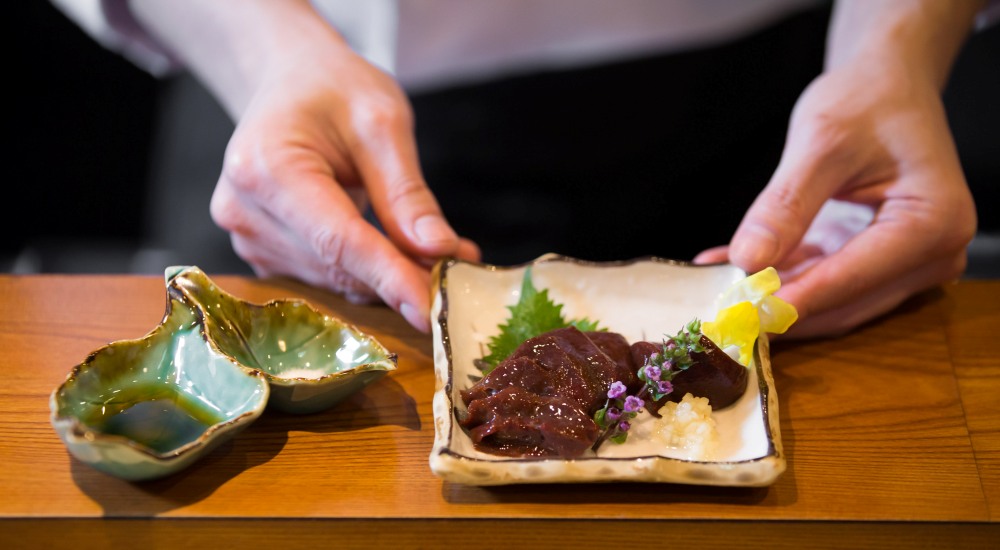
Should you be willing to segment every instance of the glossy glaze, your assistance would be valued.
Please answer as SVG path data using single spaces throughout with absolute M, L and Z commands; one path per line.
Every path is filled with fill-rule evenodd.
M 200 269 L 188 267 L 167 274 L 169 292 L 182 296 L 189 302 L 197 304 L 204 313 L 204 324 L 209 337 L 221 350 L 246 367 L 262 370 L 271 385 L 270 407 L 292 413 L 313 413 L 329 408 L 396 368 L 396 356 L 370 336 L 338 319 L 323 314 L 302 300 L 276 300 L 260 305 L 238 299 L 217 286 Z
M 142 339 L 114 341 L 90 354 L 50 396 L 50 421 L 72 455 L 95 468 L 129 480 L 151 479 L 172 474 L 186 467 L 257 419 L 267 406 L 291 413 L 312 413 L 331 407 L 395 368 L 397 358 L 373 338 L 332 316 L 324 315 L 302 300 L 276 300 L 260 305 L 240 300 L 218 287 L 196 266 L 176 266 L 166 269 L 167 309 L 162 322 Z
M 171 299 L 163 322 L 141 339 L 114 342 L 97 350 L 72 370 L 65 381 L 50 395 L 51 423 L 72 454 L 87 464 L 118 477 L 134 480 L 162 477 L 182 469 L 245 428 L 263 413 L 270 391 L 262 373 L 244 368 L 220 352 L 205 339 L 196 307 Z

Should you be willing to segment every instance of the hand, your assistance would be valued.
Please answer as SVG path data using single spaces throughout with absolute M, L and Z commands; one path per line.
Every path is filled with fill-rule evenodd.
M 241 116 L 225 155 L 224 167 L 210 204 L 214 222 L 230 232 L 234 249 L 260 276 L 285 275 L 341 293 L 354 302 L 385 301 L 418 329 L 429 330 L 429 268 L 436 258 L 451 255 L 473 260 L 480 256 L 475 245 L 458 237 L 448 225 L 420 173 L 407 100 L 393 79 L 338 43 L 320 49 L 315 42 L 307 53 L 298 51 L 271 64 L 276 68 L 264 75 Z M 364 219 L 362 213 L 369 199 L 385 231 L 384 235 Z
M 203 82 L 237 123 L 211 203 L 214 222 L 230 232 L 235 251 L 261 276 L 286 275 L 341 293 L 356 303 L 382 299 L 420 330 L 429 331 L 429 268 L 438 257 L 451 256 L 473 260 L 480 258 L 476 245 L 458 237 L 446 222 L 419 169 L 408 100 L 392 78 L 356 54 L 308 0 L 213 0 L 132 0 L 128 5 L 137 22 Z M 361 214 L 369 200 L 385 234 L 367 222 Z
M 774 176 L 746 214 L 729 246 L 706 250 L 695 259 L 696 263 L 729 260 L 751 273 L 773 264 L 778 269 L 784 283 L 778 295 L 795 305 L 801 317 L 788 333 L 792 338 L 839 334 L 894 308 L 910 295 L 959 276 L 966 266 L 966 247 L 976 231 L 975 206 L 960 166 L 937 89 L 893 70 L 876 70 L 861 64 L 848 64 L 829 71 L 816 79 L 800 97 L 792 116 L 785 150 Z

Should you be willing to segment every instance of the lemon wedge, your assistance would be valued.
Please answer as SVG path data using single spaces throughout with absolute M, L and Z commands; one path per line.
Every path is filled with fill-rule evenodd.
M 715 320 L 703 322 L 701 326 L 702 333 L 723 349 L 730 346 L 738 346 L 740 354 L 739 362 L 744 365 L 749 365 L 751 360 L 753 345 L 760 333 L 782 334 L 799 318 L 796 309 L 789 303 L 773 295 L 780 287 L 780 279 L 776 270 L 772 267 L 768 267 L 735 283 L 720 296 Z

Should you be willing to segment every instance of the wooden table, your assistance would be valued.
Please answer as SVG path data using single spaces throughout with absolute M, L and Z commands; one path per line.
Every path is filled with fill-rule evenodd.
M 70 456 L 49 423 L 48 395 L 89 352 L 110 341 L 143 336 L 160 322 L 165 306 L 163 278 L 119 275 L 0 275 L 0 547 L 141 547 L 151 543 L 241 548 L 246 546 L 373 547 L 579 547 L 692 545 L 696 548 L 994 547 L 1000 539 L 1000 281 L 963 281 L 917 297 L 888 316 L 838 340 L 775 343 L 772 354 L 788 470 L 769 488 L 736 488 L 620 483 L 480 488 L 444 482 L 431 473 L 428 462 L 433 436 L 431 401 L 434 385 L 430 337 L 412 330 L 394 313 L 382 307 L 351 305 L 338 297 L 287 281 L 212 276 L 225 290 L 250 301 L 297 296 L 370 332 L 400 356 L 397 370 L 332 410 L 304 417 L 268 412 L 242 434 L 187 470 L 158 481 L 131 483 L 100 473 Z

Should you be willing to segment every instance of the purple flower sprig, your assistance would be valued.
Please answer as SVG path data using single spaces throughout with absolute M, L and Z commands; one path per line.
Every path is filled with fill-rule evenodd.
M 688 369 L 694 361 L 690 354 L 705 352 L 700 342 L 702 334 L 700 330 L 700 321 L 696 318 L 685 325 L 675 336 L 668 337 L 664 340 L 660 351 L 646 358 L 644 365 L 638 370 L 637 375 L 645 384 L 640 394 L 648 394 L 655 403 L 671 393 L 673 389 L 672 379 L 678 374 Z
M 647 358 L 647 364 L 639 370 L 638 376 L 645 383 L 640 393 L 648 394 L 653 402 L 658 401 L 673 392 L 672 378 L 680 371 L 673 370 L 673 365 L 667 360 L 662 366 L 653 364 L 651 360 Z
M 631 420 L 635 418 L 645 405 L 644 400 L 637 395 L 628 395 L 626 385 L 621 381 L 614 381 L 607 392 L 607 400 L 604 407 L 596 411 L 593 418 L 601 432 L 592 449 L 596 451 L 605 441 L 610 440 L 619 444 L 623 443 L 627 440 L 628 432 L 631 427 Z
M 607 440 L 620 444 L 627 440 L 631 422 L 647 404 L 647 400 L 652 404 L 672 393 L 674 389 L 672 381 L 675 376 L 687 369 L 693 364 L 692 353 L 700 353 L 705 350 L 700 343 L 701 333 L 699 320 L 695 318 L 682 328 L 676 335 L 665 339 L 660 351 L 646 358 L 643 366 L 639 368 L 637 374 L 643 385 L 635 395 L 628 395 L 626 385 L 621 381 L 615 381 L 608 390 L 606 404 L 594 414 L 594 421 L 602 432 L 591 449 L 595 451 Z

